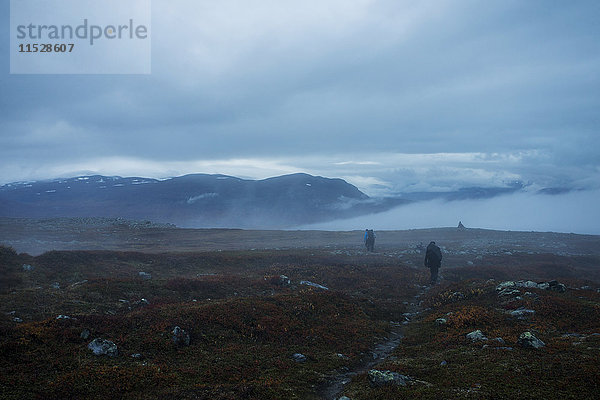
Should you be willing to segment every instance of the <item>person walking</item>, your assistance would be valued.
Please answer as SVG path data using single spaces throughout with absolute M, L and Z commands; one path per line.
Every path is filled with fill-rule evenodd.
M 431 275 L 430 280 L 431 285 L 436 285 L 438 278 L 438 272 L 441 266 L 442 254 L 440 249 L 433 240 L 427 247 L 424 262 L 425 267 L 429 267 Z
M 364 240 L 365 245 L 367 249 L 367 251 L 373 252 L 374 250 L 375 238 L 375 234 L 373 230 L 366 229 L 365 231 Z

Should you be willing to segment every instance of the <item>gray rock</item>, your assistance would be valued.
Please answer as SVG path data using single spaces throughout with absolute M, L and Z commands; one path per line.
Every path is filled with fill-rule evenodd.
M 513 281 L 505 281 L 496 286 L 496 291 L 501 291 L 508 288 L 512 288 L 516 286 L 515 282 Z
M 302 363 L 307 361 L 307 357 L 304 355 L 300 353 L 294 353 L 292 357 L 294 361 Z
M 142 354 L 138 353 L 133 353 L 135 354 L 131 354 L 131 357 L 135 359 L 140 359 L 144 358 Z
M 190 337 L 188 333 L 184 330 L 178 326 L 175 326 L 172 332 L 172 339 L 174 343 L 178 346 L 189 346 L 190 344 Z
M 305 285 L 325 290 L 329 290 L 328 288 L 324 286 L 310 281 L 303 280 L 299 282 L 301 285 Z
M 505 342 L 503 338 L 499 337 L 495 338 L 494 341 L 496 341 L 502 344 L 505 344 Z
M 23 270 L 24 271 L 29 272 L 34 270 L 36 268 L 31 265 L 27 264 L 23 264 L 22 268 Z
M 338 400 L 352 400 L 348 397 L 346 396 L 342 396 L 337 399 Z
M 71 317 L 67 315 L 61 315 L 63 314 L 59 315 L 55 318 L 58 320 L 65 319 L 72 319 Z
M 532 348 L 537 349 L 541 348 L 545 346 L 545 343 L 536 337 L 530 332 L 525 332 L 520 335 L 518 339 L 518 343 L 522 346 L 526 348 Z
M 14 317 L 13 320 L 14 322 L 18 323 L 22 323 L 23 321 L 22 319 L 18 317 Z
M 555 291 L 560 293 L 564 293 L 566 290 L 566 286 L 563 284 L 555 280 L 548 282 L 548 286 L 547 290 Z
M 60 289 L 60 284 L 57 282 L 52 283 L 50 286 L 52 289 Z
M 435 324 L 438 326 L 441 326 L 446 324 L 447 322 L 448 321 L 444 318 L 439 318 L 435 320 Z
M 116 345 L 114 342 L 100 338 L 97 338 L 88 344 L 88 348 L 93 351 L 94 354 L 99 356 L 102 355 L 108 355 L 106 356 L 114 357 L 118 355 L 118 350 Z
M 279 285 L 283 286 L 287 286 L 286 287 L 291 285 L 291 280 L 285 275 L 280 275 L 279 278 Z
M 529 280 L 525 281 L 519 281 L 515 282 L 515 284 L 517 287 L 528 288 L 538 288 L 539 286 L 537 283 Z
M 139 277 L 143 279 L 144 280 L 148 280 L 152 279 L 152 275 L 151 274 L 146 272 L 141 271 L 139 272 L 138 273 Z
M 87 329 L 85 329 L 81 332 L 80 336 L 83 340 L 87 340 L 90 336 L 90 331 Z
M 389 385 L 406 386 L 407 382 L 411 380 L 408 376 L 402 375 L 398 373 L 389 371 L 390 370 L 383 371 L 371 369 L 368 373 L 368 377 L 371 387 L 380 387 Z
M 521 294 L 519 290 L 515 288 L 510 288 L 510 287 L 502 290 L 497 294 L 500 296 L 508 296 L 519 295 Z
M 483 334 L 481 330 L 477 330 L 472 332 L 471 332 L 466 335 L 466 338 L 469 339 L 474 342 L 477 341 L 485 341 L 489 339 Z
M 523 308 L 519 308 L 517 309 L 509 312 L 511 316 L 518 317 L 516 318 L 524 319 L 528 317 L 533 315 L 535 312 L 534 310 Z
M 440 366 L 447 366 L 448 362 L 447 364 L 447 361 L 443 360 L 440 364 Z

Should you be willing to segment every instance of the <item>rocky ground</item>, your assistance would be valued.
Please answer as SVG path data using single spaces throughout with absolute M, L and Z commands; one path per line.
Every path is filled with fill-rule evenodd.
M 365 230 L 343 232 L 321 231 L 263 231 L 224 229 L 183 229 L 170 225 L 153 223 L 149 221 L 131 221 L 120 219 L 98 218 L 76 218 L 30 219 L 0 217 L 0 244 L 12 247 L 18 251 L 36 255 L 52 250 L 111 250 L 157 252 L 235 250 L 266 249 L 272 250 L 317 248 L 358 252 L 364 250 L 362 239 Z M 509 255 L 514 252 L 529 254 L 549 253 L 568 256 L 575 255 L 600 255 L 600 236 L 555 233 L 498 231 L 479 229 L 438 228 L 377 232 L 376 246 L 377 252 L 384 252 L 393 256 L 408 255 L 419 253 L 419 244 L 427 245 L 433 239 L 448 253 L 463 258 L 491 255 Z
M 91 220 L 1 221 L 0 283 L 0 398 L 89 399 L 121 398 L 242 399 L 345 399 L 534 398 L 595 398 L 600 380 L 600 261 L 598 237 L 544 233 L 504 232 L 452 228 L 379 233 L 374 254 L 363 251 L 360 232 L 296 232 L 180 229 L 130 221 L 95 219 Z M 428 288 L 428 271 L 422 267 L 422 246 L 434 238 L 445 251 L 440 285 Z M 53 248 L 66 243 L 98 250 L 51 251 L 36 256 L 19 252 L 35 243 Z

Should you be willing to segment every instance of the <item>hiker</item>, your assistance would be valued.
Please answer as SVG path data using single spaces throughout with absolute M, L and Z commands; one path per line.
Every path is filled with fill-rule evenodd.
M 364 240 L 365 245 L 367 249 L 367 251 L 373 252 L 374 250 L 375 237 L 376 237 L 373 230 L 366 229 L 365 231 Z
M 427 247 L 424 261 L 424 265 L 430 269 L 431 275 L 430 281 L 432 285 L 436 285 L 438 278 L 438 271 L 441 266 L 442 254 L 440 248 L 432 240 Z

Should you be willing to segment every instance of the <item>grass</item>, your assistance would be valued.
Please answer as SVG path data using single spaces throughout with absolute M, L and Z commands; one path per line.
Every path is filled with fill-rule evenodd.
M 362 363 L 372 347 L 387 337 L 395 320 L 400 322 L 428 278 L 426 270 L 411 268 L 421 260 L 418 254 L 411 260 L 378 254 L 316 250 L 247 251 L 151 254 L 105 251 L 56 251 L 33 257 L 0 246 L 0 399 L 103 399 L 107 398 L 254 399 L 319 399 L 319 389 L 333 377 Z M 600 331 L 600 295 L 593 271 L 598 269 L 598 258 L 518 255 L 483 260 L 487 264 L 442 270 L 445 281 L 420 298 L 422 314 L 404 329 L 405 338 L 392 356 L 376 367 L 412 376 L 418 383 L 405 387 L 371 388 L 365 373 L 355 377 L 343 393 L 354 399 L 439 398 L 594 398 L 600 376 Z M 538 280 L 558 279 L 569 287 L 566 294 L 533 289 L 520 299 L 499 297 L 494 287 L 502 280 L 523 278 Z M 86 345 L 96 336 L 113 341 L 119 347 L 119 357 L 94 356 Z M 547 344 L 540 351 L 521 348 L 517 343 L 518 336 L 529 329 Z M 177 346 L 170 336 L 175 325 L 190 333 L 190 346 Z M 506 343 L 492 341 L 471 343 L 464 335 L 479 328 L 491 339 L 501 336 Z M 519 307 L 535 309 L 534 316 L 520 320 L 506 313 Z M 329 287 L 327 291 L 298 284 L 305 279 Z M 306 356 L 305 363 L 293 360 L 295 352 Z M 291 286 L 280 280 L 282 273 L 291 279 Z M 440 316 L 447 319 L 445 326 L 434 323 Z M 153 279 L 142 279 L 140 270 L 151 274 Z M 23 271 L 22 264 L 34 265 L 33 271 Z M 92 333 L 86 340 L 80 336 L 84 329 Z M 61 313 L 70 319 L 55 319 Z

